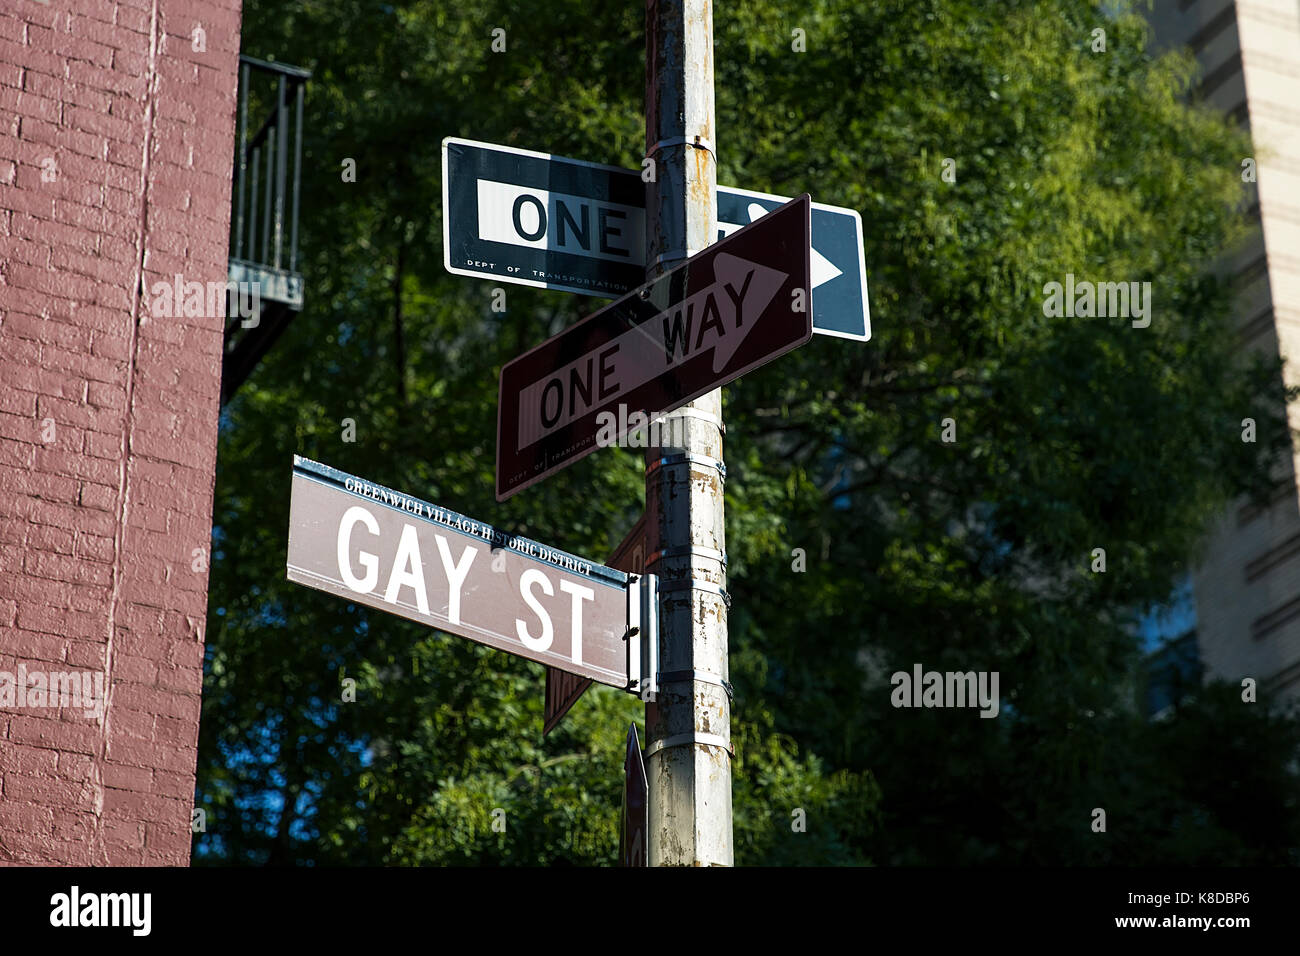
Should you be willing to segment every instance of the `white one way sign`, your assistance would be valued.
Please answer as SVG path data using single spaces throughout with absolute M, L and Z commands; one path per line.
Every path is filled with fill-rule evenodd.
M 532 151 L 449 137 L 443 145 L 444 264 L 450 273 L 614 298 L 644 284 L 645 185 L 638 172 Z M 871 337 L 861 218 L 855 210 L 812 203 L 812 318 L 813 332 L 865 341 Z M 789 198 L 719 185 L 717 192 L 719 240 L 788 202 Z

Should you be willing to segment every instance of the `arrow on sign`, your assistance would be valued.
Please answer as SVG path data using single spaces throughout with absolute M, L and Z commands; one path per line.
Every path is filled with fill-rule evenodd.
M 671 288 L 662 286 L 647 301 L 664 310 L 609 342 L 525 386 L 518 395 L 518 448 L 524 449 L 589 412 L 609 396 L 628 393 L 708 350 L 713 350 L 712 370 L 717 373 L 726 367 L 788 277 L 788 273 L 726 253 L 717 255 L 714 266 L 715 281 L 682 301 L 670 303 Z M 651 349 L 644 346 L 647 340 L 653 342 Z
M 812 246 L 810 253 L 811 285 L 813 289 L 843 274 L 842 270 L 838 268 Z M 752 201 L 746 208 L 750 223 L 756 221 L 768 212 L 766 208 Z M 731 223 L 718 220 L 720 238 L 724 238 L 747 224 Z

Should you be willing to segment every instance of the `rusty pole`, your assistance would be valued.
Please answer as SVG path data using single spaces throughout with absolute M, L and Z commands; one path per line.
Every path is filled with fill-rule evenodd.
M 716 390 L 664 417 L 659 447 L 648 449 L 646 470 L 647 570 L 661 577 L 658 695 L 646 708 L 646 767 L 649 786 L 648 853 L 650 866 L 733 865 L 727 621 L 723 485 L 721 391 Z M 646 256 L 648 280 L 677 265 L 716 239 L 716 177 L 712 0 L 646 0 L 646 146 L 655 176 L 647 185 Z

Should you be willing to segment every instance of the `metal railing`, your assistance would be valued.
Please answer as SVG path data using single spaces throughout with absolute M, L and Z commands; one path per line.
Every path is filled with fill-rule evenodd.
M 239 90 L 239 143 L 236 157 L 231 245 L 232 260 L 286 274 L 297 273 L 301 172 L 301 151 L 305 85 L 311 75 L 309 70 L 240 55 L 241 71 Z M 270 106 L 264 120 L 249 139 L 249 95 Z M 254 90 L 254 71 L 269 81 Z
M 301 185 L 302 136 L 305 88 L 311 71 L 241 55 L 239 94 L 239 138 L 234 160 L 228 294 L 243 296 L 245 288 L 253 291 L 253 313 L 231 302 L 225 332 L 221 402 L 225 405 L 304 305 L 304 281 L 298 270 L 298 234 Z M 249 138 L 249 111 L 256 119 L 264 117 Z

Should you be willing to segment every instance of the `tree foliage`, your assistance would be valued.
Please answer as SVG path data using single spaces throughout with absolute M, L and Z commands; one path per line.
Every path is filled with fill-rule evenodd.
M 1212 518 L 1237 494 L 1267 495 L 1272 464 L 1290 448 L 1277 365 L 1234 360 L 1230 284 L 1215 265 L 1245 234 L 1239 168 L 1250 142 L 1219 115 L 1186 101 L 1195 73 L 1187 55 L 1150 56 L 1143 19 L 1076 0 L 822 0 L 794 5 L 748 0 L 715 10 L 719 182 L 853 207 L 863 216 L 874 337 L 866 345 L 821 337 L 726 389 L 737 863 L 1280 863 L 1296 848 L 1294 724 L 1210 688 L 1161 723 L 1134 711 L 1141 670 L 1136 620 L 1193 562 Z M 639 168 L 643 143 L 643 8 L 635 2 L 252 0 L 244 8 L 244 52 L 310 67 L 302 233 L 307 307 L 222 416 L 198 797 L 210 824 L 196 839 L 196 862 L 605 865 L 615 858 L 624 736 L 640 705 L 627 695 L 596 687 L 551 738 L 540 738 L 542 674 L 536 665 L 284 581 L 290 459 L 295 452 L 597 559 L 610 552 L 642 509 L 641 460 L 607 449 L 498 506 L 492 499 L 497 377 L 501 364 L 599 306 L 592 298 L 509 285 L 504 315 L 490 310 L 492 283 L 447 275 L 442 268 L 440 140 L 451 134 Z M 969 710 L 892 708 L 888 675 L 918 663 L 929 669 L 999 671 L 1003 706 L 995 721 Z M 1043 287 L 1070 274 L 1093 281 L 1151 282 L 1152 322 L 1045 316 Z M 1092 808 L 1108 808 L 1109 833 L 1090 832 Z M 1238 774 L 1225 791 L 1202 760 Z M 339 703 L 342 678 L 357 680 L 356 703 Z M 1258 442 L 1239 440 L 1244 417 L 1258 421 Z M 356 159 L 357 182 L 341 181 L 343 159 Z M 1107 30 L 1106 53 L 1090 49 L 1095 27 Z M 1105 574 L 1089 568 L 1096 547 L 1109 556 Z M 490 50 L 495 27 L 506 29 L 506 52 Z M 356 443 L 341 440 L 345 418 L 356 421 Z M 792 50 L 793 29 L 806 31 L 806 53 Z M 793 810 L 806 811 L 806 833 L 791 829 Z

